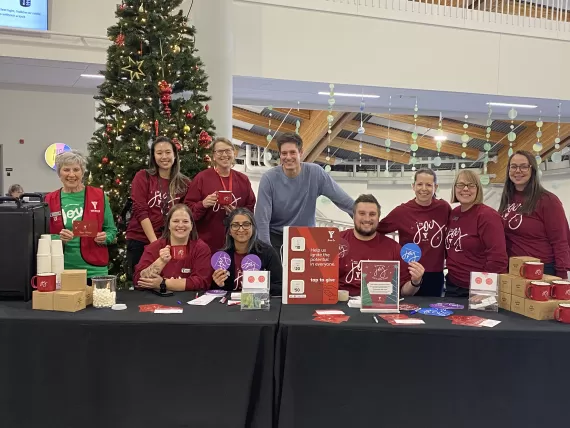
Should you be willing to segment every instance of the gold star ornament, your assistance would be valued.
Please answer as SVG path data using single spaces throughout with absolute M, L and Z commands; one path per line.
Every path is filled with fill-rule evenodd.
M 129 64 L 126 66 L 121 68 L 130 74 L 130 80 L 137 79 L 138 79 L 143 76 L 145 76 L 144 72 L 142 70 L 142 66 L 144 61 L 135 61 L 131 58 L 129 56 Z

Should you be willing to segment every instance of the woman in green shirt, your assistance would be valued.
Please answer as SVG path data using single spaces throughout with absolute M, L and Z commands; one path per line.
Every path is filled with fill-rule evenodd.
M 56 158 L 56 169 L 63 186 L 60 190 L 47 194 L 46 198 L 50 211 L 50 232 L 54 239 L 60 238 L 64 244 L 64 263 L 65 269 L 87 269 L 87 278 L 108 274 L 108 250 L 106 246 L 114 241 L 117 233 L 108 199 L 102 189 L 84 185 L 83 181 L 86 165 L 86 159 L 76 150 L 59 154 Z M 96 236 L 86 237 L 74 236 L 73 223 L 82 221 L 81 225 L 96 230 Z

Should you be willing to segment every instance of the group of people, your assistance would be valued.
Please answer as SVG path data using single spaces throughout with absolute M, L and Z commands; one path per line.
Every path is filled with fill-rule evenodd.
M 478 175 L 470 170 L 461 171 L 454 181 L 451 202 L 460 204 L 453 210 L 448 202 L 437 198 L 437 176 L 430 168 L 416 171 L 412 188 L 416 197 L 396 208 L 381 220 L 380 204 L 373 195 L 361 195 L 354 201 L 319 165 L 302 162 L 303 142 L 298 134 L 279 135 L 277 142 L 281 163 L 264 174 L 260 181 L 257 200 L 247 176 L 233 169 L 236 154 L 232 141 L 219 137 L 212 143 L 212 166 L 199 173 L 191 180 L 180 172 L 180 160 L 176 146 L 167 137 L 157 137 L 150 148 L 150 166 L 135 175 L 131 187 L 132 213 L 126 232 L 128 273 L 136 288 L 169 291 L 220 289 L 236 291 L 241 290 L 241 261 L 248 254 L 257 254 L 262 262 L 261 270 L 270 270 L 271 294 L 281 295 L 283 230 L 284 226 L 315 226 L 316 201 L 320 195 L 326 196 L 353 218 L 354 227 L 342 232 L 339 267 L 339 287 L 354 295 L 360 294 L 360 261 L 365 260 L 400 260 L 401 245 L 412 242 L 419 245 L 423 254 L 420 262 L 401 263 L 400 282 L 402 295 L 441 296 L 445 285 L 447 296 L 468 296 L 471 271 L 506 273 L 509 256 L 534 256 L 545 262 L 545 272 L 565 277 L 570 268 L 570 230 L 560 200 L 541 186 L 535 157 L 527 152 L 517 152 L 509 158 L 508 172 L 499 212 L 483 204 L 483 189 Z M 89 277 L 106 274 L 109 258 L 106 246 L 114 241 L 117 233 L 108 200 L 102 189 L 83 185 L 86 162 L 80 153 L 72 151 L 56 156 L 56 169 L 64 187 L 46 196 L 50 214 L 50 232 L 65 242 L 65 268 L 86 268 Z M 73 237 L 73 223 L 76 219 L 96 221 L 99 232 L 95 238 Z M 213 270 L 210 264 L 211 255 L 220 250 L 230 255 L 231 264 L 228 269 Z M 399 243 L 384 235 L 398 231 Z M 229 193 L 231 200 L 222 200 L 219 193 Z M 449 272 L 444 279 L 444 266 Z

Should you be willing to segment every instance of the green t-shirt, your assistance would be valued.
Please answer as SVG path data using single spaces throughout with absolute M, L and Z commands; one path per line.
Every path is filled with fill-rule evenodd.
M 80 248 L 80 237 L 75 237 L 64 245 L 64 263 L 65 269 L 87 269 L 87 277 L 90 278 L 94 276 L 104 275 L 108 275 L 108 268 L 90 265 L 82 258 Z M 61 200 L 63 220 L 65 229 L 73 231 L 73 221 L 82 221 L 83 209 L 85 202 L 85 190 L 82 191 L 74 193 L 69 193 L 61 192 Z M 106 243 L 108 244 L 114 241 L 117 233 L 109 203 L 105 195 L 105 201 L 103 231 L 106 232 Z M 55 239 L 59 239 L 59 235 L 51 235 Z

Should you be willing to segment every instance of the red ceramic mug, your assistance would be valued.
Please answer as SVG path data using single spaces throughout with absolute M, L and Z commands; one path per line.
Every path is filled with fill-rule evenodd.
M 537 281 L 533 281 L 526 287 L 526 297 L 533 300 L 538 301 L 547 301 L 550 299 L 551 291 L 551 284 L 546 282 Z
M 218 191 L 217 194 L 217 200 L 218 204 L 223 206 L 230 205 L 232 202 L 232 192 L 230 191 Z
M 555 310 L 554 317 L 557 321 L 568 324 L 570 324 L 570 304 L 559 304 L 559 307 Z
M 42 274 L 38 274 L 31 279 L 31 286 L 41 292 L 52 292 L 56 290 L 56 273 L 43 273 Z
M 184 260 L 186 257 L 187 251 L 187 247 L 184 245 L 181 245 L 177 246 L 172 246 L 170 247 L 171 255 L 174 260 Z
M 570 281 L 557 280 L 552 282 L 551 297 L 558 300 L 570 300 Z
M 542 279 L 544 272 L 544 264 L 540 262 L 524 262 L 520 269 L 520 276 L 526 279 L 533 280 L 538 280 Z

